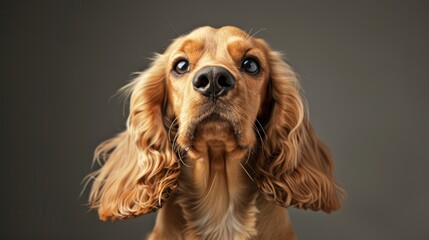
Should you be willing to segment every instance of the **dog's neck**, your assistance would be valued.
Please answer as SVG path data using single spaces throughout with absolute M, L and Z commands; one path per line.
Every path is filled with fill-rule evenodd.
M 247 158 L 248 154 L 243 154 L 242 150 L 232 151 L 220 143 L 211 143 L 200 149 L 199 153 L 183 158 L 181 180 L 179 180 L 179 189 L 176 200 L 183 212 L 183 217 L 186 222 L 186 229 L 189 233 L 198 234 L 194 237 L 205 239 L 235 239 L 236 236 L 247 236 L 246 239 L 256 235 L 256 217 L 258 210 L 255 203 L 257 194 L 256 187 L 245 167 L 251 169 Z

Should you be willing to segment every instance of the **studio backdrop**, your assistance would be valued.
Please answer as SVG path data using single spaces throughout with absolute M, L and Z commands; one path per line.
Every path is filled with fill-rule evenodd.
M 1 196 L 0 239 L 143 239 L 154 226 L 155 213 L 125 221 L 103 222 L 87 206 L 88 188 L 84 192 L 83 178 L 99 166 L 91 167 L 94 149 L 102 141 L 125 129 L 128 103 L 115 93 L 133 78 L 133 73 L 146 69 L 155 52 L 163 52 L 173 39 L 198 27 L 207 25 L 217 27 L 232 25 L 266 40 L 274 49 L 284 53 L 284 58 L 298 74 L 308 103 L 310 120 L 319 136 L 331 149 L 334 157 L 336 178 L 348 193 L 341 209 L 331 214 L 289 208 L 291 220 L 299 239 L 370 239 L 377 240 L 410 239 L 429 239 L 429 159 L 427 154 L 429 129 L 429 85 L 428 70 L 429 42 L 429 5 L 426 1 L 162 1 L 122 1 L 66 0 L 60 1 L 2 1 L 0 6 L 1 152 L 0 172 Z

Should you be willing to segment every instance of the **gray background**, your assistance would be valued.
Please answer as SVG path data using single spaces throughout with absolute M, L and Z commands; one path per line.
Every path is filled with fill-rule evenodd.
M 348 198 L 341 210 L 331 215 L 291 209 L 292 221 L 300 239 L 429 239 L 429 208 L 428 109 L 429 1 L 240 1 L 162 1 L 147 3 L 140 1 L 76 1 L 3 1 L 0 8 L 1 150 L 0 174 L 1 194 L 0 239 L 141 239 L 154 224 L 154 214 L 135 219 L 111 223 L 99 221 L 94 211 L 88 212 L 84 205 L 87 192 L 80 199 L 81 179 L 89 173 L 93 150 L 99 142 L 124 129 L 123 103 L 113 96 L 117 90 L 131 79 L 131 72 L 145 69 L 153 52 L 162 52 L 177 35 L 168 22 L 180 33 L 186 33 L 198 26 L 209 25 L 215 26 L 235 25 L 252 32 L 265 28 L 257 36 L 266 39 L 274 48 L 285 52 L 288 60 L 300 75 L 310 108 L 310 117 L 319 135 L 330 147 L 334 154 L 338 180 L 348 192 Z

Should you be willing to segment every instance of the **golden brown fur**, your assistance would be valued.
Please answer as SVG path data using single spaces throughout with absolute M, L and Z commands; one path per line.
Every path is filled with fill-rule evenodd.
M 148 239 L 296 239 L 285 207 L 293 206 L 299 208 L 332 212 L 340 207 L 340 197 L 343 191 L 333 180 L 333 163 L 329 150 L 316 136 L 307 118 L 305 107 L 299 92 L 299 84 L 294 72 L 281 58 L 280 54 L 272 50 L 263 40 L 252 37 L 236 27 L 225 27 L 218 29 L 203 27 L 175 40 L 163 54 L 156 56 L 151 67 L 124 88 L 130 93 L 130 112 L 127 123 L 127 130 L 100 144 L 95 153 L 96 159 L 105 160 L 104 165 L 91 175 L 94 179 L 89 199 L 92 208 L 98 208 L 99 215 L 102 220 L 124 219 L 159 210 L 155 227 Z M 207 66 L 220 66 L 229 71 L 236 79 L 235 88 L 216 101 L 211 101 L 193 88 L 191 83 L 195 73 Z M 259 61 L 260 69 L 259 74 L 251 75 L 240 69 L 243 59 L 249 56 Z M 190 67 L 188 72 L 179 76 L 172 71 L 178 59 L 189 59 Z

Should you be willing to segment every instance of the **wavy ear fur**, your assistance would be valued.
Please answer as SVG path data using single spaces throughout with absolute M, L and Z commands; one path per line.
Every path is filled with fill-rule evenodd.
M 90 193 L 89 201 L 91 208 L 97 208 L 101 220 L 108 220 L 125 219 L 157 210 L 168 197 L 170 193 L 176 189 L 177 181 L 180 171 L 179 164 L 168 140 L 167 131 L 163 123 L 163 114 L 166 102 L 165 96 L 165 76 L 166 56 L 158 55 L 149 69 L 139 75 L 132 83 L 125 87 L 131 93 L 130 102 L 130 112 L 127 123 L 127 130 L 100 144 L 95 152 L 95 159 L 102 159 L 106 160 L 103 166 L 91 175 L 94 180 Z
M 334 180 L 334 170 L 332 157 L 328 148 L 318 139 L 307 118 L 304 104 L 299 93 L 299 84 L 294 72 L 281 58 L 280 53 L 270 50 L 266 44 L 270 71 L 271 113 L 266 126 L 267 137 L 264 143 L 264 149 L 258 160 L 256 169 L 258 176 L 257 182 L 261 191 L 266 198 L 284 207 L 293 206 L 299 208 L 315 210 L 322 210 L 328 213 L 340 208 L 340 195 L 344 192 Z

